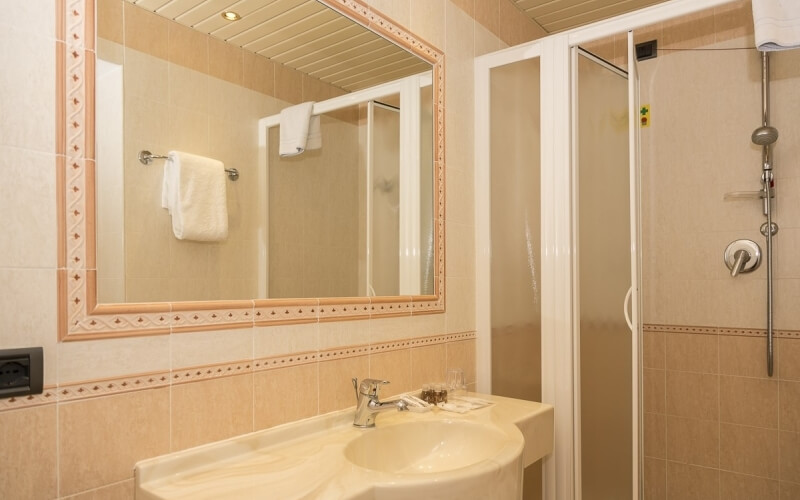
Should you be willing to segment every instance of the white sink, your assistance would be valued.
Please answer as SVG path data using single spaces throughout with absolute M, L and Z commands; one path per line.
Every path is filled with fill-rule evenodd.
M 344 456 L 352 463 L 360 467 L 381 472 L 400 474 L 428 474 L 459 469 L 493 458 L 504 449 L 508 442 L 508 436 L 495 427 L 466 421 L 442 420 L 440 421 L 417 421 L 380 427 L 365 433 L 352 441 L 345 447 Z
M 136 500 L 183 500 L 261 498 L 301 499 L 400 500 L 411 498 L 434 498 L 445 500 L 469 498 L 521 499 L 522 469 L 553 450 L 553 407 L 545 404 L 487 395 L 475 395 L 493 401 L 492 405 L 463 414 L 448 413 L 437 409 L 428 413 L 388 412 L 379 414 L 374 429 L 353 427 L 354 409 L 328 414 L 142 461 L 135 466 Z

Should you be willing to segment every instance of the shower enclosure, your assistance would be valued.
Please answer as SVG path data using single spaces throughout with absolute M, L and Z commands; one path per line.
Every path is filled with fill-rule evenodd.
M 476 190 L 478 389 L 498 394 L 550 402 L 556 407 L 556 452 L 544 462 L 541 474 L 535 465 L 525 474 L 525 499 L 561 497 L 579 497 L 583 488 L 585 498 L 638 498 L 639 480 L 639 400 L 638 169 L 638 116 L 628 111 L 638 106 L 637 78 L 563 41 L 551 38 L 476 59 L 476 137 L 485 138 L 476 148 Z
M 667 498 L 709 498 L 743 496 L 753 498 L 795 497 L 800 490 L 797 380 L 800 355 L 800 311 L 795 307 L 800 273 L 797 266 L 798 174 L 796 162 L 799 106 L 800 50 L 772 53 L 772 84 L 772 112 L 751 137 L 755 118 L 766 108 L 758 91 L 762 81 L 762 60 L 753 47 L 751 3 L 743 0 L 673 0 L 660 5 L 480 57 L 476 61 L 476 300 L 479 389 L 503 393 L 504 378 L 526 370 L 538 371 L 542 399 L 556 408 L 556 450 L 542 463 L 543 498 Z M 766 267 L 734 279 L 719 261 L 726 244 L 740 237 L 762 242 L 759 228 L 768 212 L 773 220 L 780 202 L 781 235 L 774 239 L 774 295 L 769 306 Z M 627 71 L 628 177 L 610 169 L 619 162 L 583 150 L 585 140 L 627 149 L 606 136 L 624 119 L 613 120 L 619 71 L 579 51 L 582 46 Z M 523 299 L 530 315 L 538 315 L 540 341 L 495 353 L 497 343 L 511 322 L 499 314 Z M 504 200 L 494 200 L 494 176 L 519 176 L 521 187 L 505 178 L 498 181 L 528 192 L 521 207 L 538 206 L 538 240 L 511 216 L 502 217 Z M 527 82 L 528 96 L 517 106 L 502 107 L 492 88 L 501 71 L 536 59 L 538 83 Z M 539 261 L 521 262 L 516 272 L 499 272 L 515 260 L 498 253 L 503 242 L 527 242 Z M 619 323 L 627 320 L 620 297 L 627 288 L 613 283 L 608 275 L 629 281 L 631 301 L 627 308 L 633 335 L 624 340 Z M 642 42 L 658 38 L 658 58 L 634 62 L 633 38 Z M 524 141 L 527 134 L 538 136 L 539 153 L 509 151 L 508 140 Z M 538 102 L 538 126 L 520 123 L 513 115 L 527 108 L 530 101 Z M 611 193 L 615 182 L 629 186 L 629 214 L 615 215 L 621 195 Z M 764 342 L 771 330 L 775 355 L 772 378 L 765 369 Z M 526 167 L 539 181 L 538 189 L 511 166 L 508 161 Z M 506 277 L 540 278 L 525 290 Z M 599 92 L 600 98 L 582 99 L 586 85 Z M 762 149 L 774 141 L 777 128 L 781 131 L 780 148 Z M 774 313 L 774 325 L 765 325 L 765 307 Z M 612 115 L 606 123 L 593 122 L 605 110 Z M 610 389 L 620 387 L 627 399 L 615 399 Z M 628 438 L 611 437 L 619 423 Z M 587 364 L 595 354 L 600 362 L 596 372 Z M 627 418 L 609 413 L 627 405 Z M 624 456 L 613 456 L 608 449 L 630 451 Z M 637 179 L 641 141 L 642 181 Z M 758 157 L 764 182 L 755 175 Z M 767 237 L 772 233 L 769 219 L 763 226 Z M 640 111 L 647 119 L 640 128 Z

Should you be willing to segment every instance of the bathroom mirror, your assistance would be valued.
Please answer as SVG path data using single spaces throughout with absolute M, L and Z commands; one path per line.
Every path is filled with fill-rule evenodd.
M 63 13 L 65 50 L 58 53 L 61 64 L 59 99 L 66 112 L 59 115 L 59 135 L 63 136 L 64 175 L 59 177 L 63 211 L 59 282 L 62 310 L 62 340 L 221 327 L 443 311 L 443 54 L 368 6 L 356 0 L 284 0 L 240 5 L 240 21 L 228 22 L 220 13 L 236 3 L 231 0 L 99 0 L 94 13 L 91 3 L 68 2 Z M 239 172 L 239 179 L 226 182 L 229 236 L 217 242 L 190 242 L 173 237 L 169 216 L 160 204 L 164 159 L 143 165 L 136 156 L 145 149 L 160 156 L 173 149 L 218 159 Z M 278 128 L 261 127 L 258 121 L 276 116 L 284 107 L 304 101 L 339 104 L 321 114 L 323 148 L 286 159 L 276 156 Z M 397 142 L 399 136 L 414 137 L 413 149 Z M 396 164 L 417 165 L 410 177 Z M 411 265 L 401 262 L 406 253 L 416 256 Z

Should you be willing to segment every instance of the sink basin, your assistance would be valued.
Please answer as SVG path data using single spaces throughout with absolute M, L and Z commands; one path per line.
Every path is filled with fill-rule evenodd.
M 516 500 L 520 499 L 523 469 L 553 450 L 553 407 L 545 404 L 489 395 L 473 394 L 492 401 L 492 405 L 462 414 L 454 414 L 436 409 L 427 413 L 387 412 L 380 414 L 375 428 L 361 429 L 353 426 L 354 408 L 314 417 L 145 460 L 136 464 L 136 500 L 233 500 L 261 498 L 279 498 L 283 500 L 384 500 L 417 499 L 458 500 L 469 499 Z
M 360 467 L 381 472 L 397 474 L 430 474 L 463 468 L 491 458 L 500 452 L 508 442 L 508 436 L 496 428 L 467 421 L 442 420 L 444 421 L 420 421 L 404 423 L 366 430 L 361 436 L 353 440 L 345 447 L 344 454 L 347 460 Z

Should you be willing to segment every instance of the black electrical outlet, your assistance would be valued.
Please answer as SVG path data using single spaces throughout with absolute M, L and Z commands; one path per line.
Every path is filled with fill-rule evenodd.
M 33 348 L 11 349 L 0 350 L 0 398 L 43 393 L 43 350 L 40 346 Z

